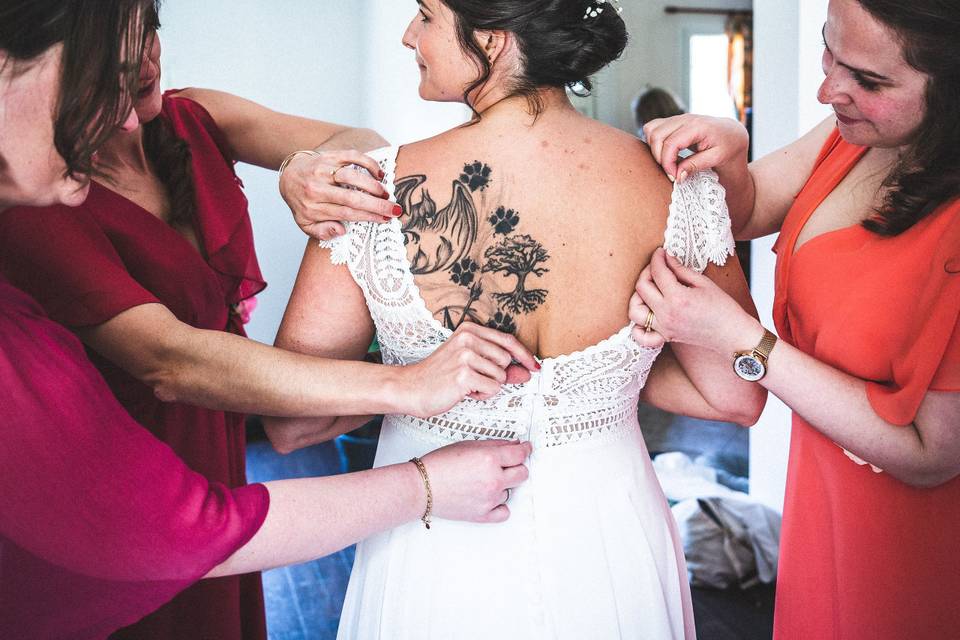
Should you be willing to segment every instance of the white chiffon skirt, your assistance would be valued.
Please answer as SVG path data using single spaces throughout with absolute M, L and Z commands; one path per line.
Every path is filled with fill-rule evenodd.
M 528 463 L 531 474 L 528 482 L 514 491 L 510 500 L 511 518 L 504 524 L 482 525 L 435 519 L 430 531 L 417 521 L 374 536 L 359 544 L 339 627 L 338 640 L 461 640 L 522 639 L 527 640 L 690 639 L 695 637 L 692 608 L 683 554 L 675 524 L 654 472 L 638 425 L 615 437 L 535 450 Z M 386 418 L 377 454 L 376 467 L 406 461 L 436 448 L 434 444 L 399 429 Z

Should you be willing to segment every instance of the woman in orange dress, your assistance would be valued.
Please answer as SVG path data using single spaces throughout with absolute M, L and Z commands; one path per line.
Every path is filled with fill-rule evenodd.
M 757 381 L 794 409 L 775 620 L 775 637 L 809 639 L 932 640 L 956 636 L 960 623 L 960 557 L 955 539 L 960 528 L 960 166 L 960 39 L 960 5 L 934 0 L 831 0 L 825 30 L 824 79 L 818 98 L 837 113 L 795 143 L 747 166 L 747 133 L 736 123 L 690 115 L 656 121 L 646 127 L 651 146 L 668 173 L 680 180 L 697 169 L 715 168 L 726 188 L 736 235 L 746 240 L 779 231 L 774 314 L 779 342 L 711 283 L 658 254 L 639 281 L 631 318 L 642 325 L 651 317 L 654 332 L 639 336 L 708 346 L 728 354 L 741 376 Z M 695 145 L 699 152 L 678 164 L 677 150 Z

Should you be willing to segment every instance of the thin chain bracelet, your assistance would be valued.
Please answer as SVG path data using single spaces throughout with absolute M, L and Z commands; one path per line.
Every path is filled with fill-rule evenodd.
M 431 527 L 431 519 L 433 504 L 433 500 L 432 491 L 428 474 L 425 466 L 422 460 L 418 457 L 414 457 L 409 461 L 415 464 L 423 480 L 426 490 L 427 497 L 426 502 L 426 507 L 421 519 L 428 531 Z
M 282 161 L 278 171 L 278 182 L 282 177 L 283 173 L 289 164 L 297 155 L 304 154 L 314 157 L 321 157 L 320 153 L 311 149 L 307 149 L 305 150 L 298 150 L 291 153 Z

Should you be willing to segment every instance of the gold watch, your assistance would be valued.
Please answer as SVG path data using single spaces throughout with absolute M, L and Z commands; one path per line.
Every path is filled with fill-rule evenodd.
M 768 358 L 777 341 L 777 336 L 768 330 L 764 329 L 764 335 L 757 347 L 749 351 L 735 353 L 733 367 L 736 374 L 742 379 L 753 382 L 761 380 L 766 375 Z

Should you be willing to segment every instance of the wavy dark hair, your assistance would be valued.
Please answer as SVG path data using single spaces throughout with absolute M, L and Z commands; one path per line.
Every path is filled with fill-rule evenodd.
M 68 174 L 76 178 L 94 174 L 92 155 L 113 133 L 129 112 L 139 73 L 139 63 L 145 43 L 143 23 L 147 9 L 155 6 L 155 0 L 5 0 L 0 7 L 0 49 L 9 56 L 2 73 L 19 74 L 50 48 L 59 44 L 63 45 L 59 94 L 54 123 L 54 144 L 66 163 Z
M 170 206 L 167 222 L 172 226 L 181 227 L 189 227 L 194 223 L 196 206 L 196 192 L 192 168 L 192 156 L 189 144 L 175 134 L 167 118 L 161 115 L 142 125 L 142 134 L 145 153 L 160 180 L 166 188 Z M 161 26 L 156 6 L 147 11 L 146 24 L 148 39 L 154 37 Z
M 621 56 L 628 40 L 625 23 L 609 2 L 604 11 L 594 18 L 584 18 L 586 10 L 597 3 L 592 0 L 440 0 L 455 14 L 458 40 L 461 48 L 477 63 L 479 75 L 464 93 L 464 102 L 472 108 L 469 97 L 472 92 L 486 83 L 491 73 L 491 66 L 486 54 L 474 35 L 476 31 L 506 31 L 515 35 L 523 60 L 523 68 L 515 79 L 510 94 L 526 96 L 533 112 L 539 114 L 543 107 L 536 90 L 542 87 L 557 87 L 582 88 L 586 93 L 592 89 L 590 77 Z
M 907 230 L 960 193 L 960 68 L 960 5 L 956 0 L 858 0 L 861 6 L 876 19 L 897 34 L 907 63 L 916 70 L 929 76 L 925 98 L 925 115 L 910 144 L 898 163 L 883 182 L 889 190 L 884 202 L 874 216 L 862 223 L 868 230 L 884 236 L 895 236 Z

